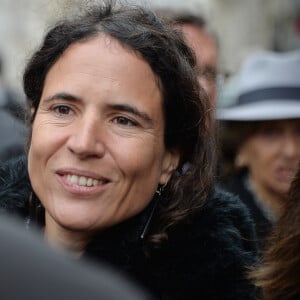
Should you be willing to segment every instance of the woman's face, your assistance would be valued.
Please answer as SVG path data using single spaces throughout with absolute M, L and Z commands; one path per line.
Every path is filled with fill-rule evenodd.
M 70 46 L 48 72 L 45 82 L 41 99 L 33 125 L 32 137 L 29 153 L 29 174 L 33 188 L 46 209 L 46 224 L 75 231 L 94 231 L 110 226 L 137 214 L 144 209 L 151 200 L 159 184 L 165 184 L 176 167 L 179 159 L 177 152 L 168 150 L 164 147 L 164 122 L 162 96 L 157 79 L 146 61 L 133 52 L 125 48 L 114 39 L 105 35 L 101 35 L 88 41 L 77 43 Z
M 238 154 L 239 159 L 248 167 L 252 181 L 257 188 L 265 193 L 272 194 L 282 194 L 287 192 L 290 186 L 292 180 L 295 176 L 300 158 L 300 120 L 281 120 L 277 121 L 262 122 L 257 131 L 244 142 Z

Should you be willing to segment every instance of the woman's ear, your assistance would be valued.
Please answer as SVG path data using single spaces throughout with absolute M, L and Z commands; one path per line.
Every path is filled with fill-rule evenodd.
M 162 185 L 165 185 L 169 180 L 174 171 L 176 170 L 179 164 L 180 157 L 180 153 L 179 150 L 175 149 L 167 150 L 166 151 L 163 158 L 160 179 L 159 183 Z

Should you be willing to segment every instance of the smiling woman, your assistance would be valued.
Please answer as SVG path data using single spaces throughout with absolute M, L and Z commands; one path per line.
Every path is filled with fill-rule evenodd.
M 252 224 L 247 211 L 237 198 L 213 189 L 214 161 L 214 126 L 211 118 L 208 99 L 197 81 L 194 56 L 177 31 L 164 24 L 154 13 L 140 7 L 107 6 L 93 7 L 88 13 L 73 20 L 64 20 L 48 32 L 42 45 L 29 62 L 24 75 L 24 87 L 31 113 L 30 136 L 27 156 L 1 166 L 0 206 L 7 211 L 19 214 L 25 218 L 29 228 L 35 225 L 41 226 L 48 243 L 65 249 L 77 257 L 89 257 L 110 263 L 134 279 L 158 299 L 251 299 L 252 286 L 244 276 L 245 269 L 254 262 L 255 252 L 250 241 L 253 237 Z
M 31 143 L 28 155 L 30 180 L 36 195 L 41 199 L 46 210 L 46 225 L 45 232 L 51 242 L 56 240 L 57 232 L 69 230 L 82 231 L 80 239 L 84 248 L 89 238 L 84 231 L 91 232 L 114 225 L 138 213 L 149 204 L 158 185 L 165 185 L 178 164 L 179 152 L 175 149 L 169 150 L 164 148 L 163 137 L 164 123 L 162 107 L 162 95 L 150 66 L 139 56 L 124 47 L 115 39 L 103 33 L 84 42 L 71 45 L 50 69 L 46 77 L 42 94 L 33 125 Z M 74 245 L 70 240 L 70 248 Z M 55 135 L 50 133 L 56 131 Z

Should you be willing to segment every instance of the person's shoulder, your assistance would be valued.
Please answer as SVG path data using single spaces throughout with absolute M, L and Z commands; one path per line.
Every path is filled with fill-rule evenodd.
M 247 247 L 249 246 L 247 241 L 251 240 L 255 240 L 254 224 L 249 210 L 244 203 L 240 200 L 239 196 L 233 194 L 218 187 L 216 187 L 211 197 L 202 208 L 195 214 L 194 221 L 196 227 L 201 228 L 200 233 L 203 234 L 211 234 L 215 237 L 225 241 L 231 242 L 234 240 L 240 243 L 246 243 Z M 206 225 L 210 223 L 210 227 Z
M 253 299 L 254 288 L 251 283 L 246 277 L 246 270 L 255 264 L 257 255 L 253 223 L 248 210 L 238 197 L 220 189 L 216 188 L 214 192 L 205 205 L 197 210 L 185 224 L 183 224 L 173 231 L 174 236 L 169 239 L 170 244 L 169 248 L 170 256 L 176 258 L 176 264 L 177 274 L 182 273 L 186 274 L 182 280 L 184 287 L 188 289 L 191 295 L 201 295 L 203 299 Z M 201 282 L 201 288 L 199 288 L 199 282 Z
M 208 250 L 209 255 L 213 252 L 220 252 L 222 257 L 226 253 L 229 255 L 245 256 L 246 260 L 249 253 L 249 263 L 253 258 L 252 253 L 255 256 L 257 249 L 255 228 L 253 220 L 249 210 L 239 197 L 216 186 L 211 196 L 203 206 L 191 213 L 189 219 L 174 230 L 172 235 L 175 243 L 189 245 L 187 248 L 192 248 L 192 251 L 200 252 Z
M 227 221 L 233 221 L 238 223 L 236 224 L 241 224 L 245 223 L 252 224 L 252 219 L 249 211 L 245 204 L 243 203 L 238 195 L 226 190 L 219 186 L 216 186 L 212 195 L 203 208 L 203 212 L 213 217 L 214 215 L 218 220 Z
M 5 211 L 10 212 L 22 211 L 25 207 L 31 191 L 31 189 L 27 169 L 27 158 L 24 156 L 20 156 L 7 161 L 0 164 L 0 208 Z
M 213 261 L 217 256 L 221 260 L 226 260 L 229 265 L 231 262 L 240 264 L 251 265 L 256 260 L 257 250 L 255 227 L 252 218 L 248 209 L 239 197 L 221 189 L 216 187 L 213 193 L 204 206 L 198 209 L 192 216 L 188 223 L 183 226 L 182 232 L 178 231 L 178 235 L 177 240 L 184 240 L 185 245 L 188 245 L 189 250 L 196 255 L 200 253 Z

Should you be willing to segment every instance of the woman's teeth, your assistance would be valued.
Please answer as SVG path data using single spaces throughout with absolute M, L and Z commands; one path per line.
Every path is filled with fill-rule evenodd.
M 71 183 L 81 186 L 86 186 L 90 187 L 92 186 L 96 186 L 105 182 L 102 179 L 101 181 L 91 178 L 83 176 L 72 175 L 68 174 L 67 176 L 66 174 L 66 179 Z

